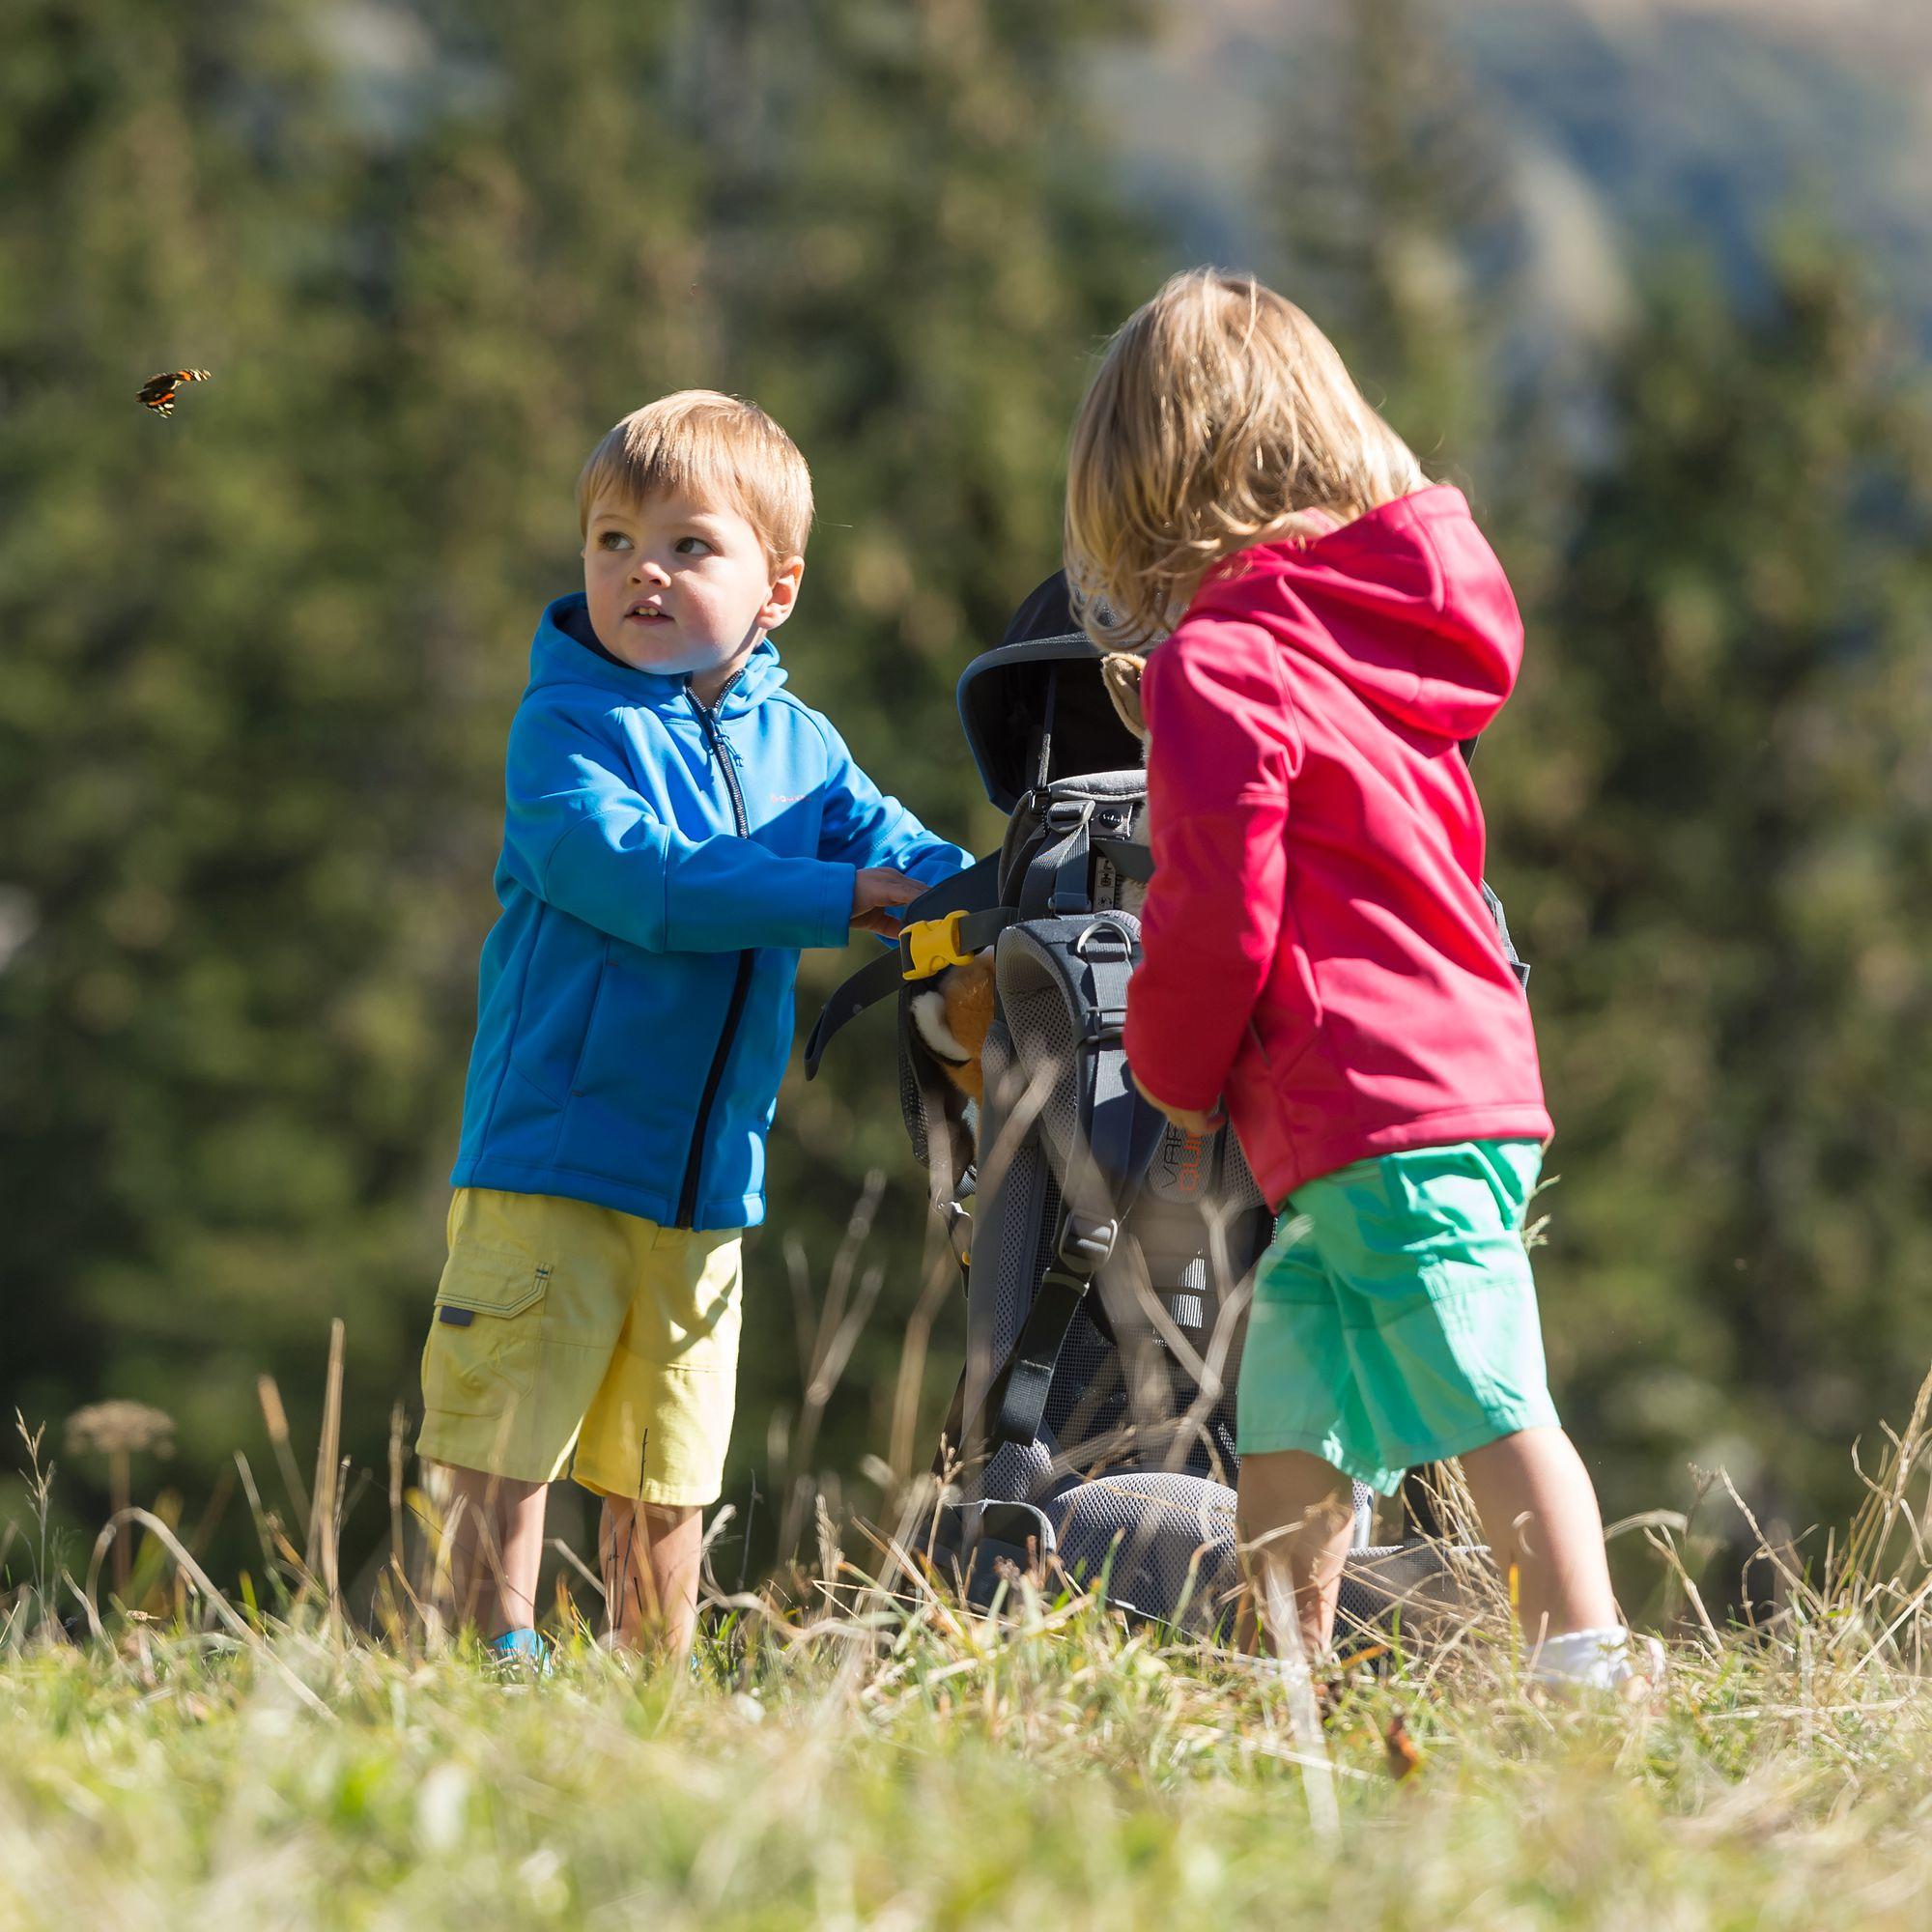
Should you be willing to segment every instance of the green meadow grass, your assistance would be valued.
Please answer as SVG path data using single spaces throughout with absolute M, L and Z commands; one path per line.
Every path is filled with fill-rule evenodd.
M 502 1677 L 423 1613 L 400 1559 L 378 1586 L 372 1633 L 343 1614 L 320 1494 L 305 1551 L 262 1515 L 269 1585 L 222 1596 L 158 1520 L 130 1513 L 146 1538 L 120 1597 L 103 1608 L 103 1547 L 75 1574 L 24 1532 L 30 1577 L 0 1597 L 0 1931 L 94 1928 L 633 1926 L 648 1928 L 1295 1926 L 1792 1932 L 1932 1925 L 1932 1689 L 1922 1665 L 1932 1624 L 1932 1440 L 1924 1392 L 1909 1428 L 1893 1435 L 1861 1512 L 1810 1560 L 1767 1548 L 1779 1600 L 1754 1628 L 1719 1628 L 1684 1575 L 1668 1520 L 1642 1525 L 1685 1604 L 1664 1684 L 1649 1698 L 1553 1700 L 1527 1685 L 1499 1590 L 1475 1586 L 1455 1625 L 1324 1683 L 1318 1723 L 1305 1676 L 1125 1620 L 1051 1579 L 1013 1578 L 996 1616 L 974 1615 L 901 1561 L 872 1580 L 843 1557 L 822 1509 L 817 1577 L 712 1601 L 693 1668 L 649 1667 L 604 1652 L 561 1603 L 552 1672 Z M 1399 1715 L 1422 1756 L 1397 1779 L 1386 1738 Z
M 690 1671 L 639 1669 L 573 1639 L 547 1679 L 493 1677 L 468 1647 L 382 1644 L 310 1616 L 233 1634 L 130 1622 L 93 1643 L 19 1640 L 0 1663 L 0 1928 L 303 1926 L 967 1927 L 1042 1920 L 1069 1926 L 1689 1927 L 1921 1927 L 1932 1920 L 1932 1690 L 1843 1627 L 1679 1645 L 1663 1696 L 1646 1705 L 1549 1703 L 1522 1686 L 1508 1643 L 1475 1636 L 1343 1688 L 1312 1750 L 1301 1745 L 1279 1673 L 1127 1626 L 1090 1603 L 1019 1590 L 1009 1619 L 969 1620 L 937 1600 L 821 1616 L 811 1630 L 729 1616 Z M 1424 1757 L 1404 1782 L 1391 1776 L 1383 1734 L 1400 1710 Z

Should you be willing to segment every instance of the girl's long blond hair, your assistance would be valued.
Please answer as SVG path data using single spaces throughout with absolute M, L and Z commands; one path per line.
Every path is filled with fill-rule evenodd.
M 1201 269 L 1176 275 L 1115 334 L 1078 413 L 1072 433 L 1065 525 L 1065 564 L 1076 611 L 1091 637 L 1104 647 L 1143 648 L 1174 625 L 1207 571 L 1263 535 L 1312 535 L 1422 487 L 1428 481 L 1412 453 L 1364 399 L 1329 340 L 1298 307 L 1251 277 Z

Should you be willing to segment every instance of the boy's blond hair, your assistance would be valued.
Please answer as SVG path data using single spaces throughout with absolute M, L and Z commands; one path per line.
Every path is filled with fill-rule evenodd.
M 604 493 L 634 503 L 663 492 L 720 498 L 734 505 L 758 533 L 775 566 L 804 553 L 812 516 L 811 483 L 806 460 L 783 429 L 754 404 L 712 390 L 693 389 L 672 393 L 632 412 L 613 426 L 591 451 L 578 481 L 580 526 L 586 531 L 592 506 Z
M 1262 535 L 1318 534 L 1321 523 L 1296 524 L 1303 512 L 1347 521 L 1427 484 L 1415 456 L 1364 400 L 1331 343 L 1298 307 L 1253 278 L 1201 268 L 1175 276 L 1116 333 L 1077 415 L 1071 440 L 1065 524 L 1065 563 L 1075 610 L 1096 643 L 1139 648 L 1173 627 L 1207 571 Z

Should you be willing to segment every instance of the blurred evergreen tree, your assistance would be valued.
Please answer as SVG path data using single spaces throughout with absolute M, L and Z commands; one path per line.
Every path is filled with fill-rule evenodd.
M 1520 351 L 1513 269 L 1527 267 L 1505 156 L 1436 31 L 1411 0 L 1366 0 L 1290 76 L 1276 173 L 1283 283 L 1333 330 L 1350 365 L 1435 474 L 1464 484 L 1512 573 L 1530 633 L 1522 685 L 1477 761 L 1491 830 L 1490 868 L 1536 970 L 1531 988 L 1557 1137 L 1549 1158 L 1551 1243 L 1538 1259 L 1554 1379 L 1614 1514 L 1689 1498 L 1691 1465 L 1727 1465 L 1777 1514 L 1798 1524 L 1847 1506 L 1855 1480 L 1843 1445 L 1906 1407 L 1932 1351 L 1925 1308 L 1928 1080 L 1912 1046 L 1926 1018 L 1922 947 L 1931 797 L 1924 776 L 1932 415 L 1879 328 L 1877 294 L 1843 251 L 1803 229 L 1767 242 L 1767 299 L 1747 310 L 1701 253 L 1653 263 L 1640 310 L 1583 410 L 1574 389 L 1555 409 Z
M 1342 347 L 1364 391 L 1399 429 L 1431 474 L 1466 485 L 1480 472 L 1507 468 L 1492 447 L 1510 367 L 1511 272 L 1520 266 L 1525 238 L 1510 185 L 1508 151 L 1438 24 L 1416 0 L 1353 0 L 1315 13 L 1286 72 L 1268 183 L 1282 286 Z M 1519 424 L 1510 424 L 1511 462 L 1520 457 Z
M 566 0 L 355 8 L 285 0 L 243 11 L 27 0 L 0 66 L 0 1193 L 9 1219 L 0 1406 L 48 1418 L 101 1395 L 150 1400 L 177 1417 L 183 1487 L 201 1492 L 235 1446 L 261 1460 L 252 1378 L 272 1371 L 310 1440 L 327 1318 L 348 1320 L 351 1453 L 380 1464 L 390 1402 L 412 1402 L 498 831 L 501 747 L 538 606 L 578 578 L 571 483 L 600 428 L 654 393 L 699 382 L 757 396 L 812 461 L 822 516 L 786 662 L 882 782 L 977 846 L 994 837 L 951 704 L 957 672 L 1057 557 L 1064 437 L 1094 349 L 1158 277 L 1146 238 L 1109 193 L 1075 75 L 1116 10 L 999 0 Z M 1433 470 L 1469 484 L 1524 600 L 1532 642 L 1522 689 L 1479 762 L 1497 878 L 1529 949 L 1562 1176 L 1542 1276 L 1556 1378 L 1615 1510 L 1675 1499 L 1685 1460 L 1725 1458 L 1802 1520 L 1843 1503 L 1843 1439 L 1900 1406 L 1928 1351 L 1925 892 L 1932 828 L 1923 661 L 1932 437 L 1849 264 L 1816 242 L 1789 241 L 1762 308 L 1743 314 L 1696 263 L 1660 267 L 1588 449 L 1552 440 L 1509 360 L 1516 228 L 1502 152 L 1409 3 L 1372 0 L 1287 93 L 1277 179 L 1284 287 L 1304 299 Z M 781 1243 L 794 1236 L 817 1284 L 867 1169 L 894 1175 L 870 1255 L 885 1283 L 815 1456 L 849 1470 L 883 1435 L 925 1236 L 880 1015 L 781 1104 L 770 1231 L 754 1243 L 734 1498 L 765 1462 L 766 1416 L 800 1400 Z M 185 362 L 214 371 L 162 422 L 133 400 L 146 375 Z M 808 959 L 803 1012 L 862 955 Z
M 381 160 L 355 133 L 324 7 L 291 3 L 242 13 L 85 3 L 15 10 L 5 67 L 0 473 L 0 618 L 10 641 L 0 696 L 0 874 L 14 911 L 14 951 L 0 978 L 0 1164 L 13 1225 L 0 1388 L 35 1416 L 102 1394 L 149 1399 L 175 1414 L 191 1487 L 259 1432 L 253 1377 L 268 1369 L 312 1403 L 329 1314 L 348 1316 L 355 1381 L 377 1436 L 408 1341 L 396 1286 L 432 1264 L 422 1151 L 447 1102 L 451 1034 L 425 964 L 447 945 L 428 920 L 449 790 L 425 654 L 386 594 L 406 574 L 381 462 L 397 394 L 383 298 L 382 231 L 367 213 Z M 184 362 L 213 370 L 169 421 L 143 412 L 132 392 L 154 370 Z
M 1140 290 L 1127 227 L 1105 207 L 1066 71 L 1110 10 L 850 0 L 623 7 L 611 0 L 356 9 L 287 0 L 246 14 L 44 0 L 11 24 L 0 138 L 0 615 L 9 642 L 0 716 L 0 1181 L 13 1218 L 0 1407 L 51 1416 L 102 1393 L 151 1399 L 177 1417 L 184 1487 L 199 1492 L 237 1445 L 261 1450 L 253 1378 L 273 1372 L 310 1440 L 328 1317 L 349 1322 L 348 1448 L 380 1466 L 390 1402 L 412 1403 L 500 822 L 501 748 L 539 606 L 579 580 L 572 488 L 583 452 L 607 423 L 658 392 L 699 382 L 756 395 L 794 432 L 814 466 L 823 516 L 802 614 L 783 639 L 801 692 L 836 714 L 863 761 L 939 824 L 986 837 L 951 706 L 956 669 L 1056 557 L 1060 448 L 1092 345 Z M 884 1061 L 857 1045 L 810 1096 L 788 1094 L 771 1219 L 824 1256 L 869 1165 L 902 1176 L 877 1252 L 892 1283 L 863 1378 L 868 1399 L 919 1278 L 924 1217 Z M 755 1249 L 740 1464 L 762 1461 L 764 1406 L 798 1388 L 777 1238 Z M 144 414 L 132 391 L 154 370 L 186 361 L 214 371 L 167 422 Z M 852 1459 L 866 1401 L 825 1451 Z M 816 962 L 819 992 L 850 962 Z
M 1932 698 L 1922 650 L 1932 608 L 1932 416 L 1881 330 L 1855 263 L 1817 236 L 1794 232 L 1771 251 L 1772 298 L 1759 313 L 1738 314 L 1707 263 L 1664 264 L 1614 377 L 1615 447 L 1587 493 L 1544 614 L 1545 676 L 1533 720 L 1508 737 L 1494 833 L 1525 885 L 1518 899 L 1558 1128 L 1551 1340 L 1584 1435 L 1620 1463 L 1615 1487 L 1632 1505 L 1664 1462 L 1723 1462 L 1790 1521 L 1843 1508 L 1854 1486 L 1843 1444 L 1904 1411 L 1932 1353 L 1932 1314 L 1919 1288 L 1932 1264 L 1932 1080 L 1918 1046 L 1929 1016 L 1923 956 L 1932 942 Z

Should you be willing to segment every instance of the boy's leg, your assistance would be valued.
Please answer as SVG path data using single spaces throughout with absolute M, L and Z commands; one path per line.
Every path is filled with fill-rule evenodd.
M 561 1468 L 618 1334 L 637 1270 L 630 1252 L 637 1233 L 652 1226 L 607 1208 L 559 1197 L 461 1187 L 452 1195 L 448 1252 L 423 1353 L 424 1422 L 416 1446 L 423 1461 L 448 1474 L 450 1605 L 457 1621 L 493 1637 L 534 1625 L 548 1483 Z
M 702 1516 L 699 1507 L 640 1504 L 624 1497 L 605 1496 L 600 1520 L 600 1554 L 610 1630 L 616 1644 L 638 1652 L 657 1651 L 678 1662 L 688 1653 L 695 1634 L 702 1540 Z
M 458 1627 L 473 1627 L 490 1638 L 533 1625 L 542 1551 L 547 1485 L 505 1479 L 483 1471 L 444 1464 L 451 1487 L 447 1515 L 450 1566 L 450 1604 Z
M 1270 1604 L 1293 1602 L 1304 1650 L 1311 1659 L 1324 1653 L 1331 1642 L 1344 1566 L 1353 1534 L 1353 1492 L 1350 1479 L 1313 1454 L 1291 1450 L 1247 1455 L 1240 1461 L 1236 1527 L 1248 1585 L 1236 1642 L 1249 1649 L 1260 1629 L 1270 1629 Z M 1283 1634 L 1269 1630 L 1279 1649 Z
M 1614 1630 L 1620 1623 L 1608 1575 L 1601 1515 L 1591 1479 L 1566 1433 L 1558 1427 L 1527 1428 L 1466 1453 L 1460 1459 L 1495 1561 L 1505 1577 L 1516 1568 L 1520 1619 L 1528 1643 L 1575 1632 Z
M 695 1635 L 703 1510 L 720 1495 L 734 1408 L 742 1268 L 741 1231 L 652 1230 L 635 1293 L 612 1358 L 585 1418 L 573 1467 L 576 1481 L 603 1496 L 599 1546 L 612 1638 L 626 1647 L 683 1656 Z

